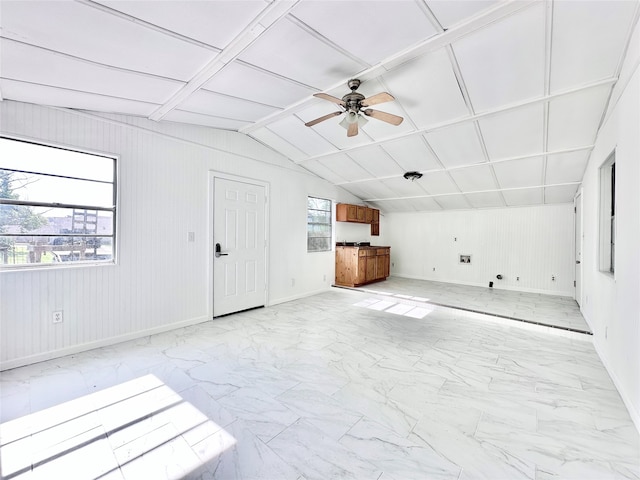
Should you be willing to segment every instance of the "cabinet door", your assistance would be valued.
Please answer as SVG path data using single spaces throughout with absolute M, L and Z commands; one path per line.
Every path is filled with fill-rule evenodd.
M 372 281 L 377 279 L 377 256 L 366 256 L 366 264 L 365 281 L 367 282 Z
M 379 223 L 372 223 L 370 227 L 370 234 L 373 236 L 379 236 Z
M 370 208 L 366 208 L 365 206 L 365 223 L 371 224 L 373 219 L 373 210 Z
M 337 204 L 336 207 L 336 221 L 344 222 L 348 221 L 347 213 L 348 211 L 348 205 L 346 204 Z
M 357 217 L 356 221 L 360 223 L 364 223 L 365 221 L 365 207 L 360 206 L 356 206 L 357 212 Z
M 347 212 L 347 221 L 352 222 L 357 222 L 358 220 L 358 208 L 361 208 L 354 205 L 348 205 Z
M 372 222 L 375 223 L 379 223 L 379 210 L 377 209 L 372 209 Z
M 387 275 L 385 275 L 385 269 L 386 261 L 388 257 L 384 255 L 379 255 L 375 257 L 376 259 L 376 278 L 379 279 L 386 278 Z

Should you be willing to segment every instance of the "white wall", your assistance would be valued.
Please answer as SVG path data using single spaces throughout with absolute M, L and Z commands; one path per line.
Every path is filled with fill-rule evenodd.
M 572 296 L 574 291 L 573 244 L 573 205 L 566 204 L 512 208 L 413 213 L 387 213 L 386 218 L 385 239 L 391 247 L 391 274 L 405 277 L 488 287 L 491 280 L 496 288 L 507 289 Z M 472 254 L 472 263 L 468 265 L 459 264 L 459 254 Z M 497 274 L 503 275 L 502 281 L 496 278 Z
M 582 311 L 594 334 L 594 341 L 597 351 L 616 385 L 639 431 L 640 429 L 640 74 L 639 70 L 640 56 L 639 26 L 636 31 L 619 80 L 615 88 L 608 115 L 599 132 L 583 181 L 583 296 Z M 598 270 L 599 208 L 599 168 L 614 149 L 616 153 L 616 251 L 615 278 Z
M 334 274 L 334 252 L 306 253 L 306 196 L 313 195 L 344 202 L 356 202 L 356 198 L 307 172 L 245 135 L 202 127 L 155 123 L 138 118 L 75 112 L 3 100 L 0 104 L 0 125 L 3 133 L 95 151 L 119 155 L 119 189 L 118 264 L 114 266 L 96 266 L 0 272 L 0 368 L 4 369 L 208 319 L 209 280 L 208 249 L 208 188 L 209 170 L 258 179 L 270 183 L 268 303 L 272 304 L 324 290 L 331 285 Z M 64 323 L 53 326 L 50 315 L 53 310 L 64 310 Z M 195 242 L 187 243 L 187 232 L 195 232 Z

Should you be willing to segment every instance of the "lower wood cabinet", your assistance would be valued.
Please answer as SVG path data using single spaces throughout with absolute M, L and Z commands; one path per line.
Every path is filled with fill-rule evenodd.
M 366 246 L 368 247 L 350 246 L 336 246 L 336 257 L 335 270 L 336 274 L 335 283 L 337 285 L 352 287 L 383 280 L 389 276 L 390 254 L 390 247 Z

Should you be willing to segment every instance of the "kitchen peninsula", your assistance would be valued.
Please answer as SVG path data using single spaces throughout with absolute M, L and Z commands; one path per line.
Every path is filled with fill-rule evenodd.
M 371 246 L 367 244 L 349 243 L 338 243 L 336 247 L 335 270 L 335 285 L 353 287 L 384 280 L 389 276 L 390 258 L 390 246 Z

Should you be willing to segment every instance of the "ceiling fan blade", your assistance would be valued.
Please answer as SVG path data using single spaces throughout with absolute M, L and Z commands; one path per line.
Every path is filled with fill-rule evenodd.
M 358 133 L 358 122 L 356 121 L 357 122 L 350 123 L 347 130 L 347 137 L 349 137 L 356 136 Z
M 370 109 L 367 109 L 362 112 L 366 115 L 374 118 L 397 126 L 401 124 L 403 120 L 403 117 L 388 113 L 374 110 Z
M 386 102 L 395 100 L 395 98 L 390 94 L 386 92 L 382 92 L 367 98 L 361 101 L 361 105 L 365 107 L 374 105 Z
M 323 93 L 317 93 L 312 96 L 319 98 L 335 103 L 344 107 L 346 106 L 346 104 L 343 100 L 333 96 Z
M 337 116 L 343 113 L 344 112 L 339 111 L 338 112 L 334 112 L 323 116 L 309 122 L 305 123 L 305 126 L 311 127 L 321 122 L 329 119 L 335 116 Z

